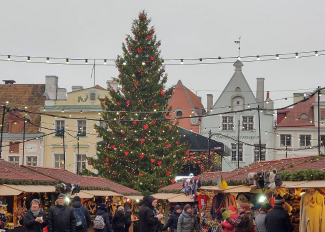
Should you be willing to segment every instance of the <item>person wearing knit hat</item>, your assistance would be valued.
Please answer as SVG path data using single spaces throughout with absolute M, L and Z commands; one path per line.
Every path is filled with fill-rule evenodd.
M 119 206 L 117 209 L 113 218 L 113 228 L 114 232 L 124 232 L 125 226 L 125 219 L 124 208 L 123 206 Z
M 266 214 L 265 223 L 267 232 L 279 231 L 280 232 L 284 231 L 287 232 L 291 232 L 295 229 L 294 228 L 291 223 L 289 215 L 284 209 L 284 206 L 285 202 L 283 198 L 279 195 L 275 198 L 275 205 L 272 210 L 271 210 Z
M 230 223 L 234 228 L 234 231 L 238 232 L 241 231 L 253 231 L 254 223 L 253 225 L 253 220 L 250 209 L 250 205 L 247 203 L 242 203 L 240 206 L 239 211 L 240 213 L 236 220 L 232 220 L 229 212 L 228 211 L 224 211 L 222 214 L 223 219 Z
M 73 199 L 73 201 L 72 208 L 76 217 L 76 232 L 87 232 L 89 227 L 91 223 L 91 219 L 90 214 L 87 208 L 81 204 L 81 199 L 79 196 L 75 196 Z
M 168 227 L 170 227 L 172 232 L 177 231 L 177 227 L 178 219 L 181 213 L 182 213 L 182 209 L 180 205 L 176 205 L 173 212 L 170 216 L 167 222 L 164 226 L 162 230 L 164 231 L 168 229 Z
M 33 199 L 30 204 L 30 209 L 26 211 L 26 212 L 23 219 L 23 223 L 27 230 L 27 232 L 29 232 L 42 231 L 45 226 L 46 226 L 47 222 L 45 213 L 40 209 L 40 201 L 37 199 Z
M 97 232 L 112 232 L 111 226 L 110 223 L 108 211 L 105 203 L 100 203 L 100 204 L 97 210 L 94 221 L 94 231 Z M 96 224 L 97 226 L 101 224 L 102 220 L 104 221 L 104 225 L 105 224 L 103 229 L 96 229 Z
M 272 209 L 272 205 L 268 203 L 264 203 L 261 208 L 259 214 L 256 216 L 255 221 L 257 232 L 264 232 L 268 231 L 266 229 L 265 222 L 266 214 Z
M 199 231 L 200 231 L 199 226 L 199 224 L 195 216 L 193 215 L 191 206 L 188 204 L 186 205 L 185 205 L 181 215 L 179 216 L 177 224 L 177 232 L 193 232 L 194 230 Z
M 236 221 L 238 217 L 237 210 L 234 206 L 229 205 L 228 210 L 227 208 L 228 213 L 229 211 L 230 217 L 233 221 Z M 225 219 L 222 223 L 221 221 L 221 225 L 224 229 L 223 230 L 223 232 L 234 232 L 235 228 L 226 220 Z

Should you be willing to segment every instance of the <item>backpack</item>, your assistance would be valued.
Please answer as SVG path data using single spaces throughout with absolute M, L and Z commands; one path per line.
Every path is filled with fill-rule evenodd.
M 93 222 L 93 228 L 96 229 L 104 229 L 105 225 L 105 223 L 102 215 L 96 215 L 96 216 Z
M 86 219 L 84 213 L 82 209 L 82 207 L 78 207 L 80 208 L 73 208 L 75 217 L 76 217 L 76 226 L 77 228 L 81 228 L 87 225 Z
M 274 180 L 276 186 L 278 187 L 282 185 L 282 178 L 280 174 L 276 174 Z

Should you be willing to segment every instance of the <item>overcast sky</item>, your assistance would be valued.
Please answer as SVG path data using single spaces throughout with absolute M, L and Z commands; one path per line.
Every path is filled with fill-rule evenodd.
M 276 0 L 272 1 L 250 0 L 165 0 L 161 1 L 153 0 L 67 0 L 46 1 L 42 0 L 16 0 L 14 1 L 0 1 L 0 54 L 79 58 L 113 58 L 122 53 L 121 45 L 126 34 L 130 34 L 131 23 L 140 10 L 146 10 L 156 29 L 157 36 L 162 42 L 161 51 L 164 58 L 180 58 L 220 57 L 238 56 L 238 45 L 233 42 L 241 35 L 241 56 L 322 50 L 325 49 L 324 11 L 325 7 L 325 0 Z M 265 91 L 270 91 L 272 100 L 287 97 L 289 101 L 280 100 L 275 101 L 275 107 L 281 107 L 292 102 L 292 93 L 315 89 L 319 86 L 325 86 L 325 56 L 319 56 L 310 58 L 262 62 L 244 63 L 243 73 L 255 94 L 256 88 L 256 77 L 265 77 Z M 0 65 L 1 79 L 14 79 L 18 83 L 45 83 L 45 75 L 57 75 L 59 79 L 59 86 L 71 91 L 71 85 L 81 85 L 86 88 L 93 86 L 93 79 L 90 79 L 92 66 L 55 65 L 7 62 L 2 61 Z M 215 102 L 234 72 L 233 64 L 217 64 L 219 65 L 166 66 L 166 71 L 169 75 L 168 86 L 176 84 L 178 80 L 182 80 L 183 84 L 203 98 L 203 103 L 206 107 L 206 93 L 213 93 Z M 117 68 L 108 66 L 96 67 L 96 84 L 106 87 L 106 81 L 117 74 Z M 4 56 L 0 58 L 6 60 Z

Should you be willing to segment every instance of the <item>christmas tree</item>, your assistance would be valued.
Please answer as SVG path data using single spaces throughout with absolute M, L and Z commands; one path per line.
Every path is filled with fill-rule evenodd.
M 118 78 L 113 78 L 118 84 L 117 90 L 110 87 L 108 96 L 100 100 L 103 110 L 102 117 L 108 128 L 97 126 L 95 127 L 103 141 L 98 147 L 97 159 L 89 158 L 89 163 L 97 170 L 99 175 L 145 193 L 155 193 L 158 189 L 174 182 L 174 177 L 182 168 L 182 156 L 187 150 L 186 146 L 179 143 L 180 133 L 169 117 L 168 102 L 173 91 L 173 87 L 166 89 L 167 75 L 164 68 L 164 63 L 161 57 L 159 47 L 162 43 L 157 40 L 154 27 L 150 27 L 150 22 L 145 11 L 139 13 L 138 18 L 134 20 L 131 30 L 133 35 L 127 35 L 122 46 L 123 55 L 117 57 L 116 63 L 119 73 Z

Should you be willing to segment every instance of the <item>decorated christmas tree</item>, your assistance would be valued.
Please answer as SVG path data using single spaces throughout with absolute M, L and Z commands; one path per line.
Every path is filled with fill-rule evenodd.
M 96 159 L 89 158 L 89 163 L 97 170 L 99 175 L 138 190 L 144 193 L 155 193 L 158 189 L 174 182 L 174 177 L 181 170 L 183 162 L 182 158 L 187 149 L 184 145 L 179 143 L 180 133 L 169 117 L 168 103 L 174 88 L 166 89 L 167 75 L 164 68 L 164 62 L 160 55 L 159 47 L 162 43 L 157 40 L 154 27 L 149 26 L 150 21 L 145 11 L 139 13 L 139 17 L 132 22 L 132 35 L 127 35 L 122 46 L 123 55 L 117 57 L 116 63 L 119 73 L 118 78 L 113 78 L 118 84 L 117 89 L 110 87 L 108 96 L 100 100 L 103 109 L 102 118 L 108 128 L 97 126 L 95 128 L 104 141 L 98 145 L 98 153 Z

